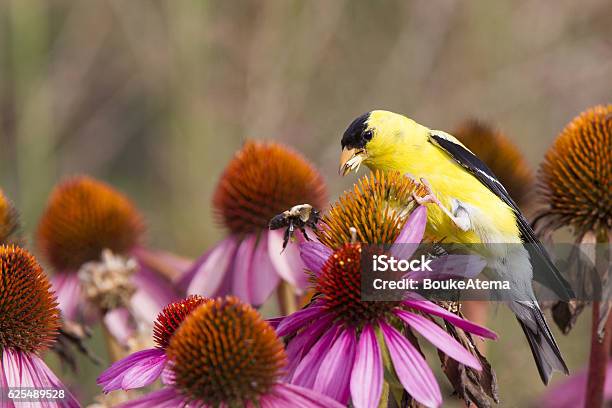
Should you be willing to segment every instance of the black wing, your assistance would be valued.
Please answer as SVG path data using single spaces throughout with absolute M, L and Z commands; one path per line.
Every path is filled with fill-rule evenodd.
M 574 293 L 566 279 L 561 274 L 553 263 L 544 247 L 512 198 L 487 165 L 466 148 L 460 144 L 452 140 L 446 134 L 430 132 L 430 142 L 447 152 L 458 164 L 465 168 L 490 190 L 512 208 L 516 216 L 522 240 L 527 246 L 530 256 L 534 274 L 534 279 L 550 289 L 563 300 L 568 300 L 575 297 Z

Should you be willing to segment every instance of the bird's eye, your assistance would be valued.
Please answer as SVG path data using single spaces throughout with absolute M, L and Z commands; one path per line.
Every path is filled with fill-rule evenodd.
M 368 141 L 370 141 L 371 140 L 373 136 L 372 131 L 366 131 L 365 133 L 364 131 L 363 137 Z

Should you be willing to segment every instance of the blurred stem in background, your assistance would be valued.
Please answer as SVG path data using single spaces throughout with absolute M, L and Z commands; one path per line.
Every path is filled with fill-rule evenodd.
M 594 301 L 592 305 L 592 315 L 591 346 L 589 360 L 588 375 L 585 404 L 585 408 L 604 406 L 604 390 L 606 381 L 608 360 L 612 351 L 612 314 L 609 309 L 611 306 L 610 300 L 605 297 L 607 292 L 604 289 L 604 294 L 600 293 L 601 301 Z M 608 238 L 606 234 L 600 233 L 596 237 L 594 233 L 587 233 L 582 243 L 590 244 L 595 248 L 609 245 L 612 237 Z M 595 249 L 594 259 L 597 271 L 603 271 L 610 270 L 610 260 L 604 250 L 599 250 Z M 604 318 L 608 309 L 605 325 L 602 332 L 601 328 L 602 324 L 602 318 Z M 612 283 L 607 281 L 611 277 L 607 276 L 605 282 L 609 285 Z
M 281 281 L 277 289 L 277 295 L 279 306 L 279 311 L 282 316 L 287 316 L 293 313 L 298 310 L 298 298 L 295 292 L 295 288 L 292 285 L 285 281 Z
M 106 325 L 103 322 L 101 325 L 103 330 L 104 338 L 110 362 L 115 362 L 126 356 L 126 352 L 125 348 L 121 346 L 117 340 L 110 332 Z

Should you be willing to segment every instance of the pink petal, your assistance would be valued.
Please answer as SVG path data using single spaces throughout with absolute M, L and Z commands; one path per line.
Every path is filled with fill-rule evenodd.
M 497 339 L 497 333 L 462 318 L 425 299 L 421 296 L 413 292 L 408 292 L 406 295 L 414 300 L 406 300 L 402 302 L 403 305 L 432 315 L 441 317 L 458 327 L 466 331 L 482 337 L 489 338 L 494 340 Z
M 141 262 L 139 262 L 139 267 L 136 273 L 132 276 L 132 281 L 137 289 L 135 293 L 132 297 L 130 303 L 136 317 L 145 321 L 154 321 L 159 313 L 166 305 L 180 299 L 179 293 L 176 291 L 172 282 L 164 278 Z
M 382 330 L 385 340 L 394 368 L 399 380 L 409 394 L 418 402 L 428 407 L 438 407 L 442 402 L 441 392 L 438 384 L 431 370 L 423 356 L 402 334 L 392 327 L 384 322 L 380 322 L 380 326 Z
M 283 242 L 283 233 L 280 231 L 269 231 L 265 234 L 268 239 L 268 251 L 270 259 L 282 279 L 289 283 L 297 289 L 302 290 L 306 288 L 308 283 L 307 276 L 304 272 L 304 266 L 299 255 L 299 250 L 295 245 L 289 244 L 284 252 L 281 253 Z
M 250 234 L 245 237 L 237 249 L 233 266 L 232 287 L 232 293 L 242 299 L 242 300 L 255 306 L 259 306 L 265 302 L 277 286 L 280 279 L 275 267 L 272 264 L 269 258 L 266 239 L 264 235 L 258 240 L 257 234 Z
M 212 251 L 215 247 L 207 251 L 193 262 L 191 265 L 183 274 L 176 278 L 175 283 L 178 289 L 183 293 L 187 293 L 187 290 L 191 282 L 197 273 L 200 267 L 205 263 Z
M 174 373 L 171 368 L 169 364 L 167 364 L 164 368 L 160 377 L 161 379 L 162 384 L 166 385 L 170 385 L 174 384 L 175 380 L 174 377 Z
M 65 393 L 65 397 L 62 403 L 62 407 L 71 408 L 79 408 L 80 404 L 56 376 L 39 357 L 33 354 L 13 350 L 6 348 L 2 350 L 2 357 L 0 373 L 0 383 L 7 387 L 40 388 L 46 388 L 63 389 Z M 50 400 L 48 401 L 26 402 L 18 404 L 19 408 L 55 408 L 58 404 L 54 401 Z
M 261 305 L 267 300 L 278 285 L 280 281 L 280 277 L 275 267 L 270 258 L 269 254 L 268 241 L 263 234 L 260 238 L 259 242 L 255 248 L 252 261 L 251 282 L 251 297 L 253 305 Z
M 270 318 L 266 319 L 266 322 L 271 325 L 270 326 L 276 330 L 285 317 L 281 316 L 277 316 L 279 317 Z
M 58 273 L 52 276 L 51 279 L 53 288 L 56 294 L 60 309 L 65 319 L 70 320 L 77 320 L 79 316 L 79 303 L 81 300 L 81 286 L 77 274 L 75 273 L 65 272 L 67 273 Z
M 316 343 L 303 358 L 296 369 L 293 377 L 291 383 L 305 387 L 312 388 L 319 371 L 319 369 L 331 346 L 339 330 L 339 326 L 332 326 Z
M 346 407 L 335 400 L 310 389 L 301 387 L 294 385 L 281 383 L 273 387 L 268 396 L 262 397 L 260 401 L 262 408 L 272 407 L 273 408 L 279 407 L 280 408 L 294 407 L 299 408 L 341 408 Z
M 351 326 L 342 331 L 323 360 L 316 378 L 313 389 L 331 397 L 344 404 L 348 403 L 350 394 L 349 390 L 349 386 L 351 370 L 355 356 L 355 347 L 356 343 L 355 332 Z
M 233 261 L 237 244 L 237 240 L 234 236 L 230 236 L 216 245 L 210 252 L 204 255 L 201 260 L 196 262 L 193 268 L 193 278 L 189 284 L 187 289 L 187 293 L 192 294 L 198 294 L 211 297 L 216 295 L 219 288 Z M 187 275 L 192 273 L 188 270 Z
M 308 322 L 319 317 L 321 315 L 325 313 L 325 309 L 323 306 L 311 305 L 297 311 L 286 317 L 282 321 L 278 326 L 277 333 L 280 336 L 286 336 L 293 333 L 303 327 Z
M 481 365 L 478 359 L 447 333 L 443 329 L 433 322 L 422 316 L 405 311 L 397 309 L 394 313 L 419 333 L 440 350 L 450 357 L 463 364 L 478 370 L 482 369 Z
M 34 385 L 25 383 L 25 381 L 30 377 L 26 377 L 22 382 L 22 376 L 24 353 L 12 350 L 5 347 L 2 351 L 2 359 L 0 362 L 2 364 L 0 372 L 2 376 L 2 385 L 8 387 L 13 387 L 23 383 L 25 387 Z
M 285 398 L 270 391 L 269 393 L 264 395 L 259 398 L 258 404 L 254 404 L 250 402 L 245 403 L 245 408 L 284 408 L 290 406 L 291 402 Z
M 161 374 L 166 364 L 166 360 L 165 351 L 158 349 L 147 349 L 132 354 L 114 363 L 98 377 L 97 383 L 102 386 L 104 393 L 120 389 L 127 390 L 146 386 L 154 382 Z
M 335 317 L 334 315 L 326 314 L 315 320 L 303 330 L 297 333 L 291 340 L 286 348 L 286 351 L 289 363 L 286 369 L 285 379 L 290 379 L 292 378 L 297 367 L 301 361 L 304 354 L 308 352 L 312 347 L 320 338 L 323 333 L 329 329 Z
M 410 259 L 422 241 L 423 236 L 427 222 L 427 210 L 425 206 L 418 206 L 412 213 L 406 222 L 395 242 L 390 249 L 391 254 L 398 259 Z
M 143 396 L 137 399 L 119 405 L 118 408 L 149 408 L 153 407 L 158 408 L 166 408 L 187 407 L 191 406 L 185 404 L 184 398 L 171 387 L 166 387 Z M 207 408 L 207 405 L 202 405 L 197 408 Z
M 129 311 L 125 308 L 117 308 L 106 313 L 103 318 L 104 323 L 111 335 L 121 344 L 126 346 L 128 339 L 134 335 L 136 328 Z
M 234 262 L 232 268 L 232 286 L 231 293 L 235 295 L 247 303 L 252 303 L 250 291 L 252 278 L 252 262 L 253 254 L 257 240 L 257 234 L 249 234 L 240 242 L 236 251 Z
M 382 392 L 383 380 L 383 368 L 380 348 L 373 327 L 368 324 L 364 328 L 360 336 L 359 342 L 357 346 L 355 362 L 352 369 L 350 387 L 352 403 L 355 408 L 377 408 L 379 404 Z
M 131 252 L 141 264 L 150 265 L 157 265 L 161 268 L 162 266 L 166 272 L 165 276 L 172 276 L 173 281 L 178 281 L 193 265 L 194 261 L 190 259 L 162 250 L 155 250 L 143 247 L 136 247 Z
M 326 246 L 316 241 L 308 241 L 303 243 L 299 246 L 301 258 L 304 264 L 305 268 L 317 275 L 319 274 L 328 258 L 333 254 L 332 250 Z

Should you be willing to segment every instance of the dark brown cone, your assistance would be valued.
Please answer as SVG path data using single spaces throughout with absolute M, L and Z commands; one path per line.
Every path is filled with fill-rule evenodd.
M 421 197 L 426 194 L 422 186 L 397 172 L 383 173 L 377 171 L 361 178 L 351 191 L 345 192 L 323 217 L 321 222 L 322 226 L 317 235 L 320 242 L 331 248 L 335 249 L 352 240 L 350 228 L 355 227 L 358 242 L 373 244 L 389 244 L 394 242 L 407 218 L 416 206 L 416 202 L 413 197 L 414 192 Z
M 0 249 L 0 348 L 11 348 L 22 351 L 35 353 L 47 349 L 55 342 L 60 324 L 60 315 L 55 296 L 51 289 L 51 285 L 47 277 L 34 257 L 25 250 L 15 246 L 8 246 L 2 245 Z
M 263 320 L 256 310 L 234 297 L 226 297 L 206 302 L 189 314 L 171 339 L 167 354 L 172 364 L 172 371 L 176 386 L 187 400 L 214 406 L 224 403 L 228 406 L 242 406 L 248 401 L 255 401 L 269 390 L 278 380 L 286 363 L 286 355 L 282 344 L 269 324 Z
M 78 270 L 80 266 L 89 261 L 99 260 L 103 249 L 108 249 L 117 254 L 125 255 L 139 243 L 144 229 L 143 218 L 129 199 L 107 184 L 85 176 L 71 178 L 59 184 L 52 193 L 38 227 L 37 236 L 38 245 L 45 259 L 57 270 Z
M 229 163 L 219 181 L 213 200 L 214 207 L 221 221 L 232 233 L 243 234 L 266 230 L 271 218 L 296 205 L 309 204 L 320 210 L 327 204 L 327 192 L 324 180 L 314 166 L 298 153 L 280 144 L 260 141 L 248 141 Z
M 548 207 L 541 212 L 540 218 L 548 219 L 545 223 L 555 228 L 566 225 L 574 227 L 579 238 L 590 230 L 598 236 L 609 232 L 612 226 L 612 105 L 600 105 L 587 110 L 572 120 L 560 134 L 546 154 L 545 159 L 540 168 L 538 188 L 540 195 Z

